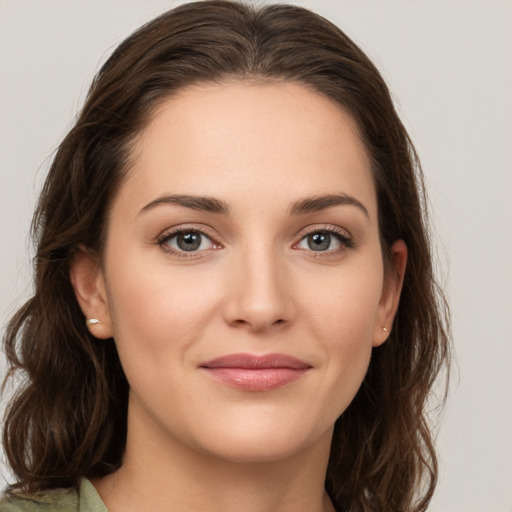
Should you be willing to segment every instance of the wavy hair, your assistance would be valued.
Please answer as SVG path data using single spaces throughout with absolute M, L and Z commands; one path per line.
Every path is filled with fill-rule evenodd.
M 335 102 L 354 118 L 371 161 L 376 185 L 382 251 L 388 264 L 392 242 L 403 238 L 408 248 L 408 262 L 400 304 L 388 342 L 374 349 L 368 372 L 355 399 L 336 422 L 325 486 L 338 511 L 418 512 L 426 510 L 436 483 L 438 470 L 434 442 L 426 410 L 431 389 L 438 373 L 449 361 L 449 317 L 446 301 L 435 279 L 422 172 L 414 147 L 394 108 L 388 88 L 373 63 L 337 26 L 304 8 L 279 4 L 256 7 L 228 0 L 209 0 L 180 5 L 146 24 L 121 43 L 95 77 L 80 115 L 56 152 L 35 213 L 32 228 L 36 245 L 34 295 L 9 322 L 3 342 L 10 366 L 9 375 L 21 375 L 21 382 L 7 407 L 3 437 L 6 456 L 18 482 L 11 487 L 31 491 L 76 485 L 81 477 L 98 477 L 116 470 L 121 464 L 126 438 L 128 386 L 113 342 L 100 343 L 88 332 L 70 282 L 70 263 L 78 244 L 101 253 L 109 207 L 129 165 L 131 144 L 147 123 L 154 109 L 179 89 L 195 84 L 245 80 L 261 83 L 287 81 L 302 84 Z

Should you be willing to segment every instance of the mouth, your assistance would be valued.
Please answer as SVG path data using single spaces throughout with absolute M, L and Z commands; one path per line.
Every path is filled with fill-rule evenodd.
M 275 389 L 299 380 L 313 367 L 309 364 L 296 358 L 282 354 L 270 354 L 262 356 L 241 353 L 223 356 L 201 364 L 199 368 L 206 372 L 214 379 L 231 387 L 249 391 L 267 391 Z

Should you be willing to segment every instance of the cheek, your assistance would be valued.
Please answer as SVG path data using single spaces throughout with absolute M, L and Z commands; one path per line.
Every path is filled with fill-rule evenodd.
M 140 353 L 140 357 L 145 360 L 158 360 L 167 353 L 183 352 L 212 320 L 216 310 L 217 286 L 214 279 L 206 279 L 191 267 L 188 271 L 170 272 L 168 266 L 156 265 L 152 257 L 142 257 L 126 259 L 110 270 L 109 277 L 110 310 L 114 326 L 114 334 L 120 353 Z
M 329 398 L 324 402 L 327 406 L 326 414 L 334 415 L 333 420 L 343 412 L 355 396 L 367 371 L 372 351 L 374 327 L 381 293 L 381 276 L 378 265 L 375 270 L 360 273 L 352 272 L 348 269 L 334 279 L 326 280 L 321 287 L 316 288 L 316 293 L 310 293 L 307 307 L 310 313 L 308 329 L 320 342 L 319 346 L 326 369 L 324 385 L 328 390 Z M 333 410 L 329 410 L 329 404 L 338 404 Z
M 299 294 L 307 298 L 303 304 L 303 308 L 309 310 L 309 315 L 315 323 L 314 329 L 321 338 L 336 344 L 336 340 L 343 340 L 344 344 L 353 345 L 355 350 L 361 345 L 372 341 L 373 331 L 382 290 L 382 274 L 379 270 L 379 266 L 370 266 L 365 270 L 345 268 L 334 275 L 329 275 L 322 279 L 317 279 L 315 288 L 307 290 L 307 294 L 305 289 Z

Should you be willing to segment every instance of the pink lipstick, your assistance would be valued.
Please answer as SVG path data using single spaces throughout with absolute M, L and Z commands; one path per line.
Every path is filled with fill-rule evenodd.
M 200 364 L 200 368 L 204 370 L 215 379 L 232 387 L 250 391 L 265 391 L 275 389 L 298 380 L 310 369 L 311 365 L 293 357 L 282 354 L 270 354 L 262 356 L 240 353 L 220 357 L 204 363 Z

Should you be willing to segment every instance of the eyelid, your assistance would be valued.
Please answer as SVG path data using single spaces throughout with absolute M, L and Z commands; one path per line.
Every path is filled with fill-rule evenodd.
M 338 253 L 347 249 L 351 249 L 355 247 L 355 243 L 352 234 L 347 230 L 343 228 L 329 224 L 324 225 L 320 224 L 316 224 L 305 228 L 298 234 L 299 240 L 294 243 L 293 247 L 298 249 L 298 245 L 308 236 L 317 233 L 326 233 L 334 235 L 340 242 L 344 246 L 341 248 L 336 250 L 318 251 L 315 255 L 315 257 L 332 255 Z M 315 252 L 314 250 L 309 252 Z
M 311 234 L 319 232 L 326 232 L 338 235 L 343 239 L 353 241 L 353 237 L 351 233 L 347 229 L 337 226 L 330 224 L 316 224 L 308 226 L 300 231 L 297 236 L 301 239 Z
M 161 249 L 167 253 L 180 257 L 191 259 L 204 256 L 204 253 L 210 252 L 212 250 L 216 250 L 222 247 L 222 244 L 217 241 L 217 237 L 209 233 L 210 230 L 190 224 L 192 225 L 179 225 L 165 230 L 156 238 L 155 243 L 161 247 Z M 192 251 L 188 252 L 174 249 L 165 243 L 181 233 L 186 233 L 188 232 L 195 232 L 207 238 L 213 245 L 213 247 L 197 251 Z

